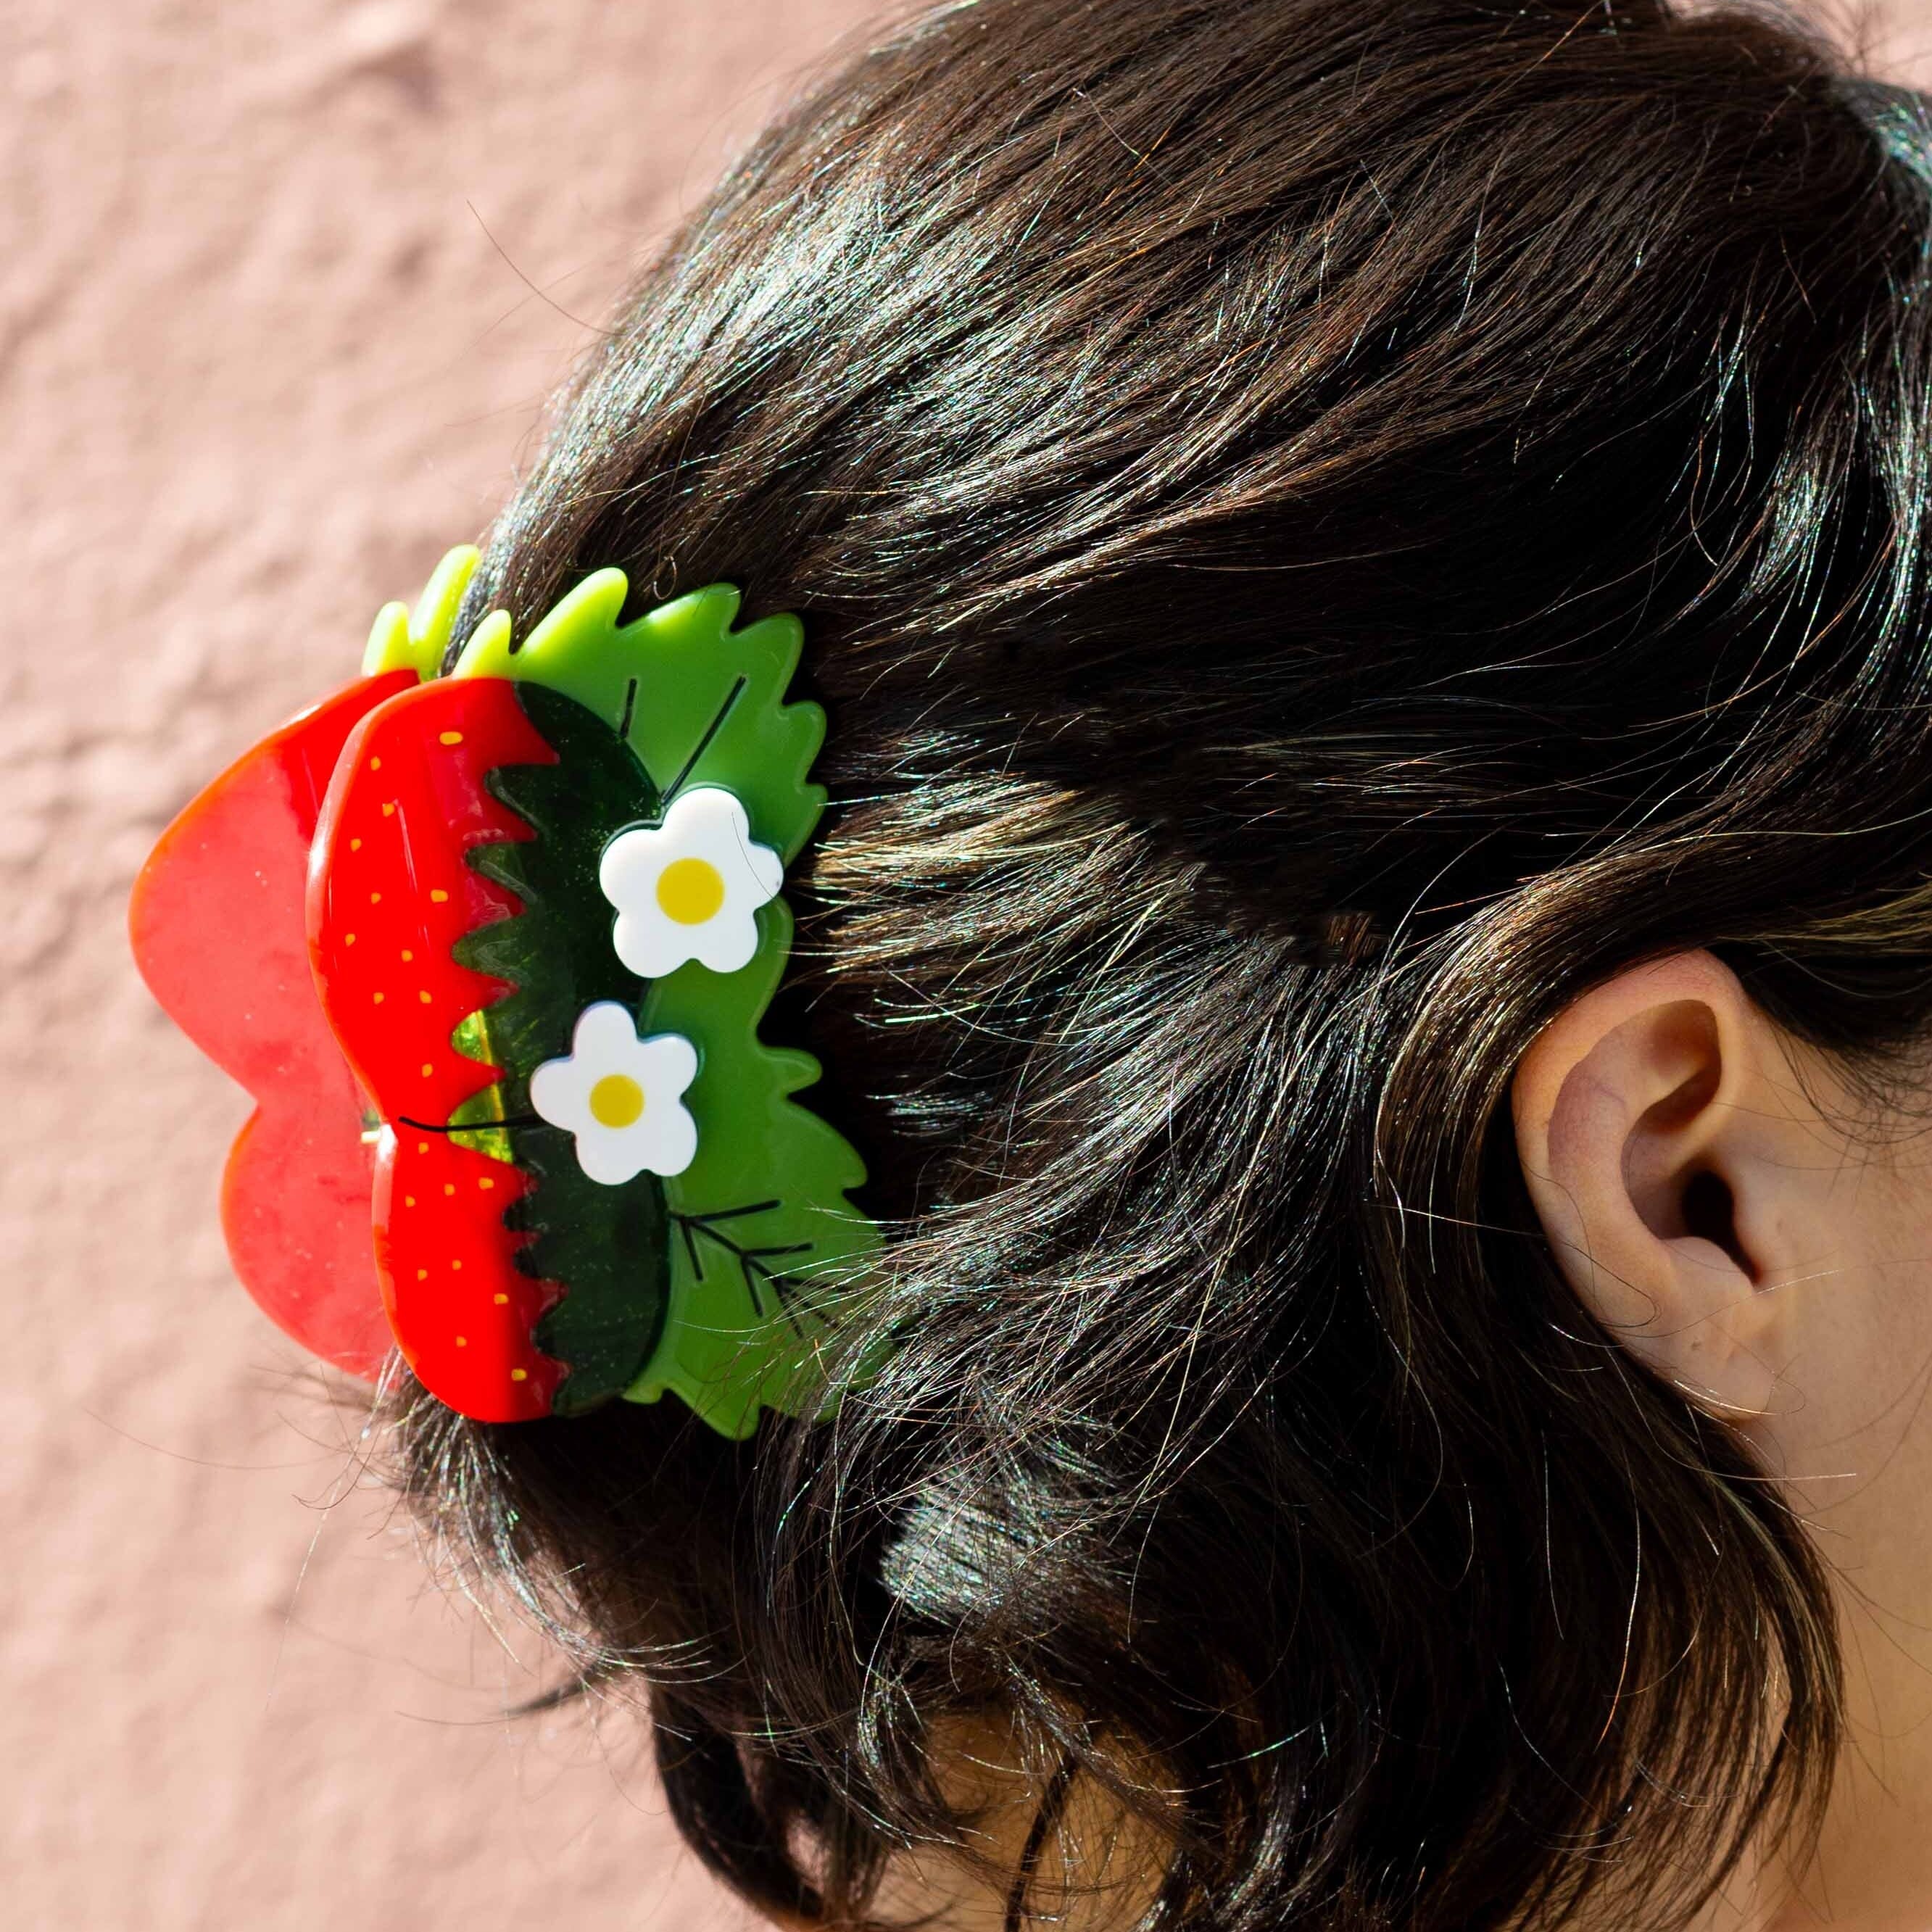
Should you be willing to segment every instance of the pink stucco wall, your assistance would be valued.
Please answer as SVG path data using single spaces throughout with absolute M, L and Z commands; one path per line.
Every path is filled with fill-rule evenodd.
M 503 1720 L 545 1677 L 425 1579 L 408 1533 L 381 1495 L 358 1487 L 346 1426 L 298 1357 L 229 1280 L 213 1214 L 220 1159 L 246 1105 L 147 1002 L 122 940 L 126 890 L 146 848 L 194 788 L 274 721 L 352 672 L 377 604 L 413 592 L 442 548 L 476 533 L 506 489 L 541 401 L 640 247 L 693 200 L 784 86 L 860 15 L 852 0 L 11 0 L 0 15 L 0 514 L 8 591 L 0 624 L 0 1217 L 8 1252 L 0 1416 L 0 1924 L 25 1932 L 267 1932 L 718 1928 L 740 1922 L 677 1846 L 624 1724 Z
M 640 247 L 694 197 L 782 88 L 864 10 L 855 0 L 11 0 L 0 15 L 0 506 L 8 604 L 0 622 L 0 1220 L 8 1258 L 0 1383 L 0 1923 L 28 1932 L 267 1932 L 721 1928 L 740 1921 L 677 1848 L 622 1718 L 506 1722 L 503 1709 L 547 1682 L 527 1643 L 426 1582 L 407 1528 L 357 1472 L 343 1412 L 228 1278 L 213 1214 L 218 1166 L 245 1104 L 148 1004 L 125 956 L 122 907 L 134 867 L 197 784 L 275 720 L 351 671 L 376 605 L 414 590 L 442 547 L 476 532 L 506 489 L 542 398 Z

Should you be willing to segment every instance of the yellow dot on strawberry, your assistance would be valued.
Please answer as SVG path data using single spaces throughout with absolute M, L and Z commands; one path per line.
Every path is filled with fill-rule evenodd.
M 611 1074 L 598 1079 L 590 1090 L 587 1103 L 593 1118 L 606 1128 L 620 1129 L 632 1126 L 644 1112 L 645 1094 L 638 1082 L 626 1075 Z
M 378 991 L 374 993 L 373 998 L 374 1003 L 379 1004 L 383 1003 L 386 995 L 382 992 Z
M 478 1182 L 479 1189 L 487 1191 L 494 1189 L 494 1180 L 491 1178 L 480 1178 Z
M 404 1204 L 406 1207 L 413 1208 L 416 1204 L 415 1197 L 406 1195 L 404 1198 Z
M 381 807 L 382 815 L 386 818 L 393 815 L 395 810 L 395 806 L 393 801 L 385 801 Z
M 511 1372 L 511 1378 L 513 1382 L 520 1383 L 527 1380 L 527 1372 L 521 1368 L 514 1368 Z
M 494 1294 L 493 1299 L 495 1305 L 501 1306 L 508 1305 L 509 1297 L 506 1293 L 499 1292 Z
M 419 1154 L 425 1154 L 428 1151 L 429 1144 L 427 1141 L 419 1141 L 418 1144 L 418 1150 Z
M 454 1339 L 454 1345 L 458 1348 L 467 1347 L 467 1337 L 458 1334 Z
M 352 932 L 344 934 L 344 946 L 352 946 L 356 942 L 356 936 Z
M 463 735 L 460 731 L 448 730 L 440 734 L 439 742 L 446 746 L 459 744 L 463 742 Z
M 401 950 L 400 957 L 404 963 L 409 963 L 413 961 L 413 952 L 412 950 L 406 948 Z
M 426 990 L 423 990 L 419 992 L 419 1000 L 422 1004 L 428 1004 L 431 1003 L 431 994 Z
M 359 838 L 352 838 L 350 842 L 350 848 L 351 851 L 360 850 L 363 842 Z
M 431 889 L 429 896 L 433 903 L 446 903 L 449 896 L 447 891 L 441 889 Z
M 416 1279 L 420 1281 L 428 1279 L 428 1270 L 422 1268 L 418 1268 L 416 1271 Z
M 444 1185 L 444 1192 L 446 1196 L 453 1196 L 455 1191 L 454 1184 L 446 1182 Z
M 453 1258 L 451 1263 L 451 1267 L 453 1272 L 460 1272 L 464 1264 L 460 1258 Z
M 723 906 L 725 896 L 724 880 L 716 867 L 704 859 L 687 856 L 667 865 L 658 878 L 656 894 L 660 909 L 675 923 L 688 926 L 702 925 L 712 918 Z
M 369 769 L 373 771 L 381 769 L 381 760 L 380 756 L 371 756 L 369 763 Z
M 380 903 L 381 894 L 380 891 L 374 891 L 370 894 L 370 903 L 373 905 Z
M 430 1077 L 433 1072 L 433 1065 L 430 1063 L 424 1063 L 421 1069 L 423 1077 Z

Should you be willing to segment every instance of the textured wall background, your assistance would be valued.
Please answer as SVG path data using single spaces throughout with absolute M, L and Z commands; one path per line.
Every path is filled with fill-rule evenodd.
M 641 246 L 698 195 L 783 87 L 860 16 L 860 0 L 8 0 L 0 9 L 0 516 L 10 586 L 0 658 L 0 986 L 4 1000 L 0 1210 L 8 1263 L 0 1418 L 0 1922 L 25 1932 L 311 1932 L 311 1928 L 713 1928 L 741 1922 L 680 1850 L 621 1724 L 505 1722 L 503 1709 L 545 1682 L 434 1587 L 380 1496 L 356 1487 L 344 1430 L 309 1370 L 229 1280 L 213 1214 L 220 1160 L 246 1103 L 149 1006 L 125 956 L 123 904 L 146 848 L 190 794 L 267 726 L 351 674 L 378 603 L 413 593 L 442 548 L 478 531 L 506 491 L 542 398 L 599 313 Z
M 8 0 L 0 17 L 0 520 L 10 590 L 0 656 L 1 1217 L 9 1263 L 0 1378 L 0 1700 L 8 1746 L 0 1771 L 0 1919 L 26 1932 L 309 1932 L 309 1928 L 718 1928 L 741 1922 L 679 1850 L 622 1723 L 505 1721 L 544 1676 L 469 1610 L 425 1583 L 407 1531 L 356 1474 L 347 1425 L 314 1376 L 229 1280 L 213 1214 L 218 1168 L 245 1103 L 149 1006 L 124 954 L 125 891 L 152 838 L 198 784 L 274 722 L 350 674 L 376 605 L 413 592 L 441 549 L 479 530 L 506 490 L 540 403 L 640 248 L 698 193 L 784 86 L 862 14 L 862 0 Z M 1909 36 L 1932 11 L 1928 0 L 1896 17 Z

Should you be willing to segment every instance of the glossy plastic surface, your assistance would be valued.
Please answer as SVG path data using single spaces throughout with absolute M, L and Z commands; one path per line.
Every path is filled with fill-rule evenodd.
M 374 621 L 364 651 L 362 669 L 367 676 L 400 669 L 411 670 L 425 682 L 438 676 L 464 592 L 479 561 L 479 552 L 472 545 L 453 548 L 442 557 L 413 609 L 400 601 L 384 606 Z
M 674 1392 L 722 1433 L 748 1434 L 763 1406 L 822 1414 L 837 1405 L 826 1348 L 848 1299 L 862 1294 L 878 1229 L 846 1197 L 865 1178 L 855 1150 L 791 1096 L 818 1077 L 815 1062 L 759 1037 L 792 940 L 782 872 L 805 846 L 824 802 L 808 774 L 824 730 L 817 707 L 785 700 L 802 634 L 788 616 L 734 628 L 738 593 L 717 585 L 623 622 L 624 577 L 600 571 L 553 610 L 519 649 L 501 612 L 483 620 L 448 677 L 438 676 L 476 554 L 448 556 L 414 611 L 388 606 L 370 637 L 365 680 L 256 747 L 182 814 L 144 872 L 133 912 L 137 953 L 162 1004 L 261 1103 L 231 1158 L 225 1212 L 238 1269 L 275 1318 L 315 1351 L 362 1374 L 377 1371 L 391 1330 L 425 1387 L 475 1418 L 509 1422 Z M 584 1017 L 602 1009 L 626 1020 L 628 1056 L 676 1054 L 676 1070 L 602 1070 L 626 1107 L 663 1107 L 652 1160 L 617 1160 L 600 1134 L 634 1126 L 632 1118 L 559 1121 L 532 1107 L 531 1081 L 582 1047 Z
M 224 1227 L 236 1272 L 267 1313 L 310 1352 L 355 1374 L 373 1377 L 392 1345 L 379 1296 L 368 1214 L 374 1150 L 365 1142 L 362 1096 L 315 998 L 305 944 L 304 904 L 310 844 L 331 772 L 350 732 L 369 710 L 415 682 L 413 671 L 394 671 L 353 684 L 263 740 L 200 794 L 170 826 L 142 870 L 130 908 L 136 962 L 158 1000 L 197 1046 L 254 1096 L 258 1106 L 232 1148 L 221 1190 Z
M 502 764 L 488 774 L 488 788 L 534 836 L 476 848 L 472 864 L 509 892 L 519 910 L 458 941 L 458 959 L 513 988 L 475 1014 L 464 1028 L 464 1049 L 502 1072 L 500 1088 L 460 1107 L 453 1118 L 484 1126 L 487 1140 L 533 1178 L 518 1222 L 533 1237 L 520 1265 L 563 1289 L 537 1330 L 537 1346 L 570 1369 L 556 1406 L 574 1414 L 620 1395 L 643 1369 L 664 1326 L 671 1233 L 660 1175 L 667 1169 L 586 1160 L 587 1142 L 538 1106 L 531 1085 L 543 1067 L 570 1057 L 587 1013 L 602 1008 L 625 1016 L 635 1052 L 635 1019 L 646 985 L 626 968 L 611 944 L 611 910 L 598 888 L 598 860 L 609 840 L 634 820 L 656 814 L 659 796 L 631 750 L 610 726 L 573 700 L 541 685 L 467 680 L 524 712 L 555 761 Z M 653 1075 L 658 1103 L 670 1102 L 674 1139 L 685 1110 Z M 645 1056 L 662 1074 L 668 1067 L 656 1049 Z
M 548 1412 L 563 1369 L 536 1348 L 532 1332 L 558 1291 L 518 1270 L 512 1257 L 526 1238 L 505 1226 L 503 1212 L 525 1192 L 526 1178 L 513 1166 L 449 1138 L 447 1130 L 459 1107 L 495 1087 L 498 1071 L 458 1050 L 452 1037 L 469 1016 L 511 990 L 508 984 L 458 964 L 452 950 L 464 935 L 518 910 L 514 897 L 466 862 L 474 848 L 529 839 L 530 830 L 494 797 L 484 780 L 496 766 L 555 762 L 506 684 L 441 681 L 406 690 L 363 718 L 343 748 L 314 838 L 307 924 L 316 988 L 334 1034 L 385 1126 L 372 1209 L 384 1303 L 406 1360 L 430 1391 L 464 1414 L 492 1422 L 525 1420 Z
M 748 1434 L 762 1406 L 811 1414 L 836 1406 L 822 1354 L 842 1304 L 862 1293 L 878 1228 L 846 1198 L 865 1177 L 856 1151 L 828 1124 L 790 1097 L 819 1077 L 810 1056 L 765 1045 L 758 1028 L 789 956 L 793 918 L 782 896 L 756 908 L 756 951 L 742 969 L 720 974 L 695 958 L 642 986 L 640 1034 L 679 1034 L 698 1048 L 700 1069 L 685 1099 L 698 1126 L 698 1149 L 688 1168 L 662 1184 L 670 1228 L 669 1310 L 658 1346 L 627 1393 L 641 1401 L 674 1391 L 723 1434 Z M 825 723 L 817 706 L 785 701 L 803 640 L 798 620 L 780 614 L 734 629 L 740 596 L 730 586 L 712 586 L 622 622 L 628 584 L 622 572 L 604 569 L 586 578 L 518 646 L 506 614 L 494 613 L 478 626 L 451 674 L 454 682 L 511 678 L 571 698 L 627 743 L 660 802 L 640 819 L 656 823 L 688 789 L 720 788 L 743 807 L 751 838 L 790 864 L 811 836 L 825 800 L 808 776 Z M 607 899 L 600 909 L 606 946 L 616 911 Z

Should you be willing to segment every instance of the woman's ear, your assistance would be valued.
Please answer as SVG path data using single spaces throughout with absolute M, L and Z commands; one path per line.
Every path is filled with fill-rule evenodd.
M 1519 1065 L 1512 1095 L 1517 1150 L 1530 1196 L 1562 1270 L 1591 1315 L 1644 1364 L 1712 1415 L 1742 1422 L 1768 1411 L 1786 1350 L 1778 1333 L 1784 1298 L 1766 1292 L 1773 1280 L 1787 1280 L 1798 1258 L 1786 1252 L 1788 1231 L 1803 1223 L 1791 1197 L 1820 1162 L 1820 1123 L 1797 1087 L 1777 1027 L 1752 1004 L 1734 974 L 1712 954 L 1695 951 L 1630 968 L 1578 999 L 1544 1030 Z

